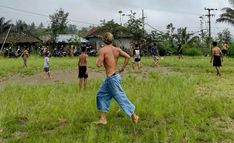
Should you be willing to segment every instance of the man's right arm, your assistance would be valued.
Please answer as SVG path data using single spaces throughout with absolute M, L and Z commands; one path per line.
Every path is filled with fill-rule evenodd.
M 211 53 L 211 58 L 210 63 L 212 63 L 214 54 L 214 50 L 212 48 Z
M 127 65 L 129 61 L 130 56 L 125 52 L 123 50 L 119 49 L 120 50 L 119 53 L 120 51 L 120 56 L 125 58 L 124 63 L 120 70 L 119 71 L 120 73 L 123 72 Z

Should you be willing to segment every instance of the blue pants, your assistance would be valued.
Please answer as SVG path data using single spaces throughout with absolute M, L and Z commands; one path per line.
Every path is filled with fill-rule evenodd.
M 126 95 L 121 86 L 121 78 L 119 74 L 117 74 L 106 78 L 103 82 L 97 94 L 97 98 L 96 96 L 97 102 L 97 109 L 103 112 L 108 112 L 109 110 L 110 103 L 112 98 L 114 98 L 123 110 L 128 116 L 130 116 L 134 113 L 135 107 L 129 100 Z

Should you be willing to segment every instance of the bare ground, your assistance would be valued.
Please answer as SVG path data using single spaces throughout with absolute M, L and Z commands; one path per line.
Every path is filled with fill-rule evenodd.
M 26 84 L 47 84 L 57 82 L 62 82 L 66 83 L 73 82 L 78 82 L 78 73 L 76 69 L 72 70 L 59 70 L 51 71 L 52 79 L 45 79 L 44 76 L 45 76 L 43 72 L 38 73 L 31 76 L 25 76 L 15 75 L 10 77 L 6 80 L 0 82 L 0 88 L 5 86 L 6 85 Z M 140 74 L 145 77 L 148 73 L 152 72 L 156 72 L 160 74 L 166 75 L 171 73 L 171 70 L 166 67 L 162 67 L 160 66 L 156 67 L 152 66 L 143 66 L 139 71 L 135 71 L 129 67 L 126 71 L 125 73 L 128 74 L 134 73 L 135 74 Z M 89 69 L 89 75 L 88 79 L 100 79 L 105 78 L 105 73 L 103 70 Z

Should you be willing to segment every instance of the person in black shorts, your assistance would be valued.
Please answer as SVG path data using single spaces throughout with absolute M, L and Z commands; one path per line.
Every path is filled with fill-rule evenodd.
M 88 77 L 88 72 L 87 63 L 88 55 L 84 52 L 86 52 L 86 48 L 87 47 L 83 46 L 81 48 L 81 55 L 80 53 L 78 63 L 79 73 L 78 78 L 80 79 L 79 82 L 80 89 L 84 89 L 86 86 L 86 80 Z
M 177 49 L 178 47 L 178 57 L 179 59 L 183 59 L 183 49 L 182 44 L 179 43 Z
M 134 63 L 133 68 L 134 70 L 136 66 L 138 71 L 140 68 L 140 64 L 141 58 L 140 53 L 140 49 L 138 45 L 139 44 L 135 44 L 135 48 L 133 52 L 134 56 Z
M 210 62 L 212 63 L 213 61 L 213 66 L 216 68 L 217 76 L 221 76 L 221 73 L 220 68 L 222 65 L 223 60 L 223 56 L 221 51 L 219 47 L 217 47 L 217 42 L 214 41 L 212 44 L 212 54 Z
M 221 47 L 222 54 L 225 56 L 227 53 L 228 48 L 229 48 L 228 44 L 224 41 L 223 40 Z

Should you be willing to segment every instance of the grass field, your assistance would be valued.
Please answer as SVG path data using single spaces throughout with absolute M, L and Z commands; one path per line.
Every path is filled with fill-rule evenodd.
M 215 71 L 209 62 L 210 59 L 206 57 L 187 57 L 182 61 L 178 61 L 177 57 L 165 57 L 160 61 L 160 67 L 153 67 L 151 57 L 142 57 L 142 67 L 141 71 L 133 71 L 130 65 L 123 75 L 122 85 L 131 101 L 136 105 L 136 112 L 140 117 L 139 123 L 135 125 L 130 120 L 122 111 L 118 113 L 119 107 L 114 100 L 111 105 L 110 112 L 107 114 L 108 122 L 107 126 L 97 126 L 91 122 L 98 120 L 98 113 L 96 107 L 96 93 L 101 83 L 103 70 L 95 68 L 95 58 L 90 57 L 89 61 L 90 73 L 87 90 L 80 91 L 78 87 L 78 81 L 76 76 L 63 79 L 59 78 L 66 75 L 62 73 L 57 78 L 55 74 L 59 70 L 76 72 L 77 58 L 51 58 L 51 68 L 55 78 L 51 81 L 47 81 L 43 79 L 34 81 L 37 75 L 42 72 L 43 58 L 39 57 L 30 57 L 27 69 L 22 67 L 22 63 L 21 59 L 8 59 L 0 58 L 0 142 L 7 143 L 54 143 L 58 142 L 69 143 L 167 143 L 171 142 L 180 143 L 234 143 L 234 81 L 234 59 L 225 57 L 222 69 L 223 76 L 219 78 L 215 76 Z M 15 83 L 14 79 L 21 79 Z

